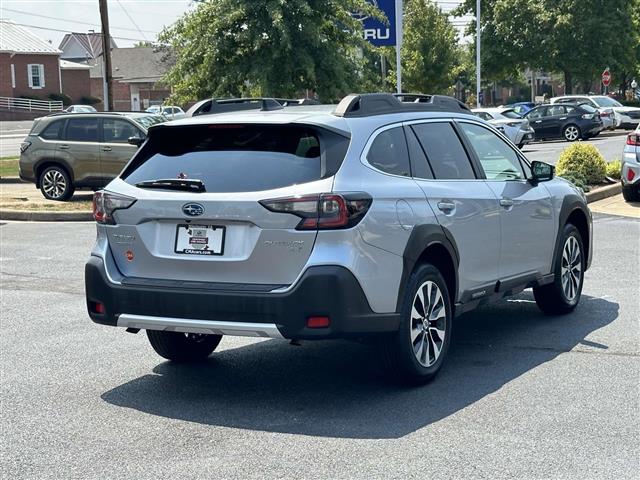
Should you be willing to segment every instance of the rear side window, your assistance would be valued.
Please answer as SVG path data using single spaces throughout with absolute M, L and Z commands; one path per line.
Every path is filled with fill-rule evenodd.
M 588 113 L 596 113 L 599 111 L 591 106 L 592 105 L 587 104 L 580 104 L 579 108 Z
M 64 124 L 64 120 L 59 120 L 53 122 L 48 126 L 40 133 L 40 137 L 47 140 L 60 140 L 62 136 L 63 128 Z
M 539 107 L 537 108 L 532 110 L 525 116 L 529 119 L 538 119 L 547 116 L 547 111 L 548 107 Z
M 130 184 L 153 180 L 182 178 L 202 180 L 207 192 L 237 192 L 262 191 L 315 181 L 334 175 L 341 164 L 349 144 L 349 139 L 338 134 L 321 129 L 301 126 L 251 125 L 240 124 L 236 125 L 213 125 L 174 127 L 158 127 L 150 132 L 150 139 L 123 173 L 122 178 Z
M 396 127 L 380 132 L 371 145 L 367 155 L 367 160 L 370 165 L 377 169 L 390 174 L 405 176 L 410 176 L 410 165 L 406 139 L 402 127 Z
M 475 179 L 476 177 L 466 152 L 452 126 L 448 123 L 425 123 L 413 125 L 412 127 L 425 152 L 436 179 Z
M 69 119 L 67 124 L 66 133 L 66 140 L 71 141 L 94 142 L 98 141 L 98 118 L 82 118 L 80 119 Z

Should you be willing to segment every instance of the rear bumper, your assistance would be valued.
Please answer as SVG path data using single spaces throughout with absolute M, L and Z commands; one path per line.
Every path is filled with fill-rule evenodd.
M 198 331 L 204 333 L 220 333 L 234 335 L 272 337 L 280 336 L 290 339 L 314 339 L 355 337 L 370 334 L 393 332 L 399 328 L 400 317 L 397 313 L 379 314 L 372 311 L 358 281 L 348 269 L 338 266 L 311 266 L 292 289 L 281 293 L 240 290 L 225 290 L 205 288 L 129 285 L 114 283 L 109 280 L 102 257 L 91 256 L 85 267 L 85 285 L 88 314 L 94 322 L 105 325 L 178 331 Z M 327 316 L 331 320 L 328 328 L 307 328 L 307 319 L 313 316 Z M 104 314 L 94 313 L 92 306 L 95 302 L 104 304 Z

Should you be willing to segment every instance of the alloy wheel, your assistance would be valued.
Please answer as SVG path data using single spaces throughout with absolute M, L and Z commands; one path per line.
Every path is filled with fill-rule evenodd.
M 569 236 L 566 241 L 563 248 L 561 268 L 561 279 L 563 291 L 567 300 L 572 301 L 577 297 L 582 275 L 582 264 L 580 247 L 577 239 L 573 236 Z
M 578 139 L 579 135 L 579 131 L 577 127 L 573 126 L 570 126 L 565 129 L 565 136 L 566 140 L 570 141 L 574 141 Z
M 46 172 L 43 177 L 42 181 L 42 185 L 43 189 L 48 196 L 53 199 L 59 198 L 63 196 L 67 188 L 67 182 L 63 174 L 59 170 L 53 169 Z
M 427 281 L 418 288 L 413 301 L 411 313 L 411 340 L 414 354 L 419 363 L 426 368 L 432 366 L 439 358 L 444 344 L 446 332 L 446 305 L 441 291 L 435 282 Z

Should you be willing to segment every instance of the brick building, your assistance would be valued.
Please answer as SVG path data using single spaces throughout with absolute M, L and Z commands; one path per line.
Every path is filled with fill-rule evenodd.
M 0 96 L 7 97 L 18 97 L 22 96 L 46 99 L 53 93 L 62 93 L 59 64 L 59 57 L 61 51 L 23 27 L 5 19 L 0 19 Z
M 63 92 L 70 97 L 73 104 L 84 104 L 83 97 L 91 97 L 90 74 L 91 66 L 84 64 L 72 62 L 60 59 L 59 60 Z
M 134 47 L 132 48 L 114 48 L 111 52 L 114 105 L 115 110 L 131 110 L 136 111 L 143 110 L 154 104 L 162 104 L 164 99 L 170 95 L 170 89 L 158 83 L 167 71 L 170 65 L 167 54 L 152 47 Z M 91 95 L 103 99 L 103 76 L 102 62 L 98 61 L 96 65 L 90 70 L 91 82 Z M 97 107 L 102 107 L 100 103 Z

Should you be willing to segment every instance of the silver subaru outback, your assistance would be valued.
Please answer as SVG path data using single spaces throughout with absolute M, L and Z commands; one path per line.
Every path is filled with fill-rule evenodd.
M 555 175 L 552 165 L 529 161 L 504 136 L 450 97 L 413 95 L 411 101 L 389 94 L 364 94 L 345 97 L 337 107 L 271 108 L 190 118 L 152 127 L 145 143 L 115 180 L 93 198 L 98 237 L 85 270 L 87 308 L 93 322 L 122 327 L 135 334 L 143 328 L 157 354 L 174 361 L 194 361 L 211 355 L 224 335 L 310 340 L 336 338 L 369 338 L 381 343 L 387 365 L 396 378 L 420 384 L 437 374 L 447 355 L 454 317 L 532 286 L 538 306 L 547 314 L 571 313 L 580 300 L 585 270 L 590 266 L 592 246 L 591 215 L 581 191 Z

